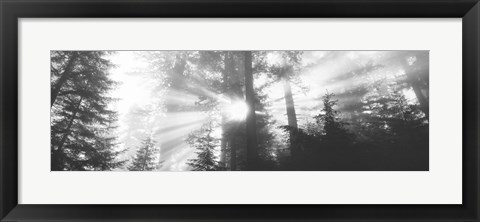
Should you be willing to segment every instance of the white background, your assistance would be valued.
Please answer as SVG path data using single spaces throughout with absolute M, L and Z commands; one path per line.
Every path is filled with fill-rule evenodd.
M 462 104 L 461 94 L 462 82 L 461 19 L 19 19 L 19 83 L 19 204 L 208 204 L 287 204 L 461 204 Z M 201 50 L 416 50 L 430 50 L 430 171 L 406 172 L 170 172 L 50 172 L 50 65 L 49 60 L 50 50 Z

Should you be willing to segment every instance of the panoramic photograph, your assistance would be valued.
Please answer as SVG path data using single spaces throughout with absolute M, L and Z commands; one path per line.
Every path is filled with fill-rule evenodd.
M 429 171 L 429 51 L 50 51 L 51 87 L 50 127 L 51 139 L 51 171 L 285 171 Z

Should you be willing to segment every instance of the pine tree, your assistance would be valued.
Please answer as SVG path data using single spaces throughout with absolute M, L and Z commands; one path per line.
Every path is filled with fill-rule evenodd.
M 218 144 L 218 140 L 212 136 L 213 131 L 212 124 L 207 125 L 209 126 L 204 126 L 199 130 L 189 135 L 186 141 L 189 145 L 197 150 L 196 155 L 197 153 L 197 159 L 190 159 L 187 164 L 195 171 L 213 171 L 219 169 L 219 163 L 215 154 L 215 150 Z
M 154 143 L 152 139 L 148 136 L 142 143 L 141 147 L 137 150 L 137 152 L 133 160 L 131 165 L 128 168 L 128 170 L 133 171 L 151 171 L 158 168 L 158 162 L 157 157 L 159 153 L 159 149 L 156 148 Z
M 338 102 L 339 101 L 332 98 L 336 95 L 328 92 L 322 97 L 323 106 L 321 114 L 314 117 L 316 120 L 318 125 L 323 125 L 323 138 L 325 142 L 329 143 L 334 146 L 341 144 L 345 144 L 349 142 L 351 138 L 351 135 L 345 128 L 346 123 L 342 122 L 338 117 L 340 112 L 334 109 Z
M 72 51 L 51 51 L 51 86 L 52 84 L 51 91 L 51 107 L 54 104 L 62 88 L 67 82 L 71 77 L 71 76 L 75 74 L 75 68 L 79 57 L 78 52 Z
M 108 105 L 113 99 L 107 96 L 108 92 L 114 87 L 115 83 L 109 77 L 108 71 L 113 65 L 103 57 L 108 53 L 102 52 L 93 52 L 85 51 L 76 53 L 75 75 L 71 75 L 62 84 L 51 110 L 51 170 L 110 170 L 121 166 L 124 162 L 116 160 L 116 156 L 122 152 L 115 150 L 114 127 L 111 126 L 116 122 L 116 113 L 108 108 Z M 55 83 L 58 76 L 52 73 L 52 94 L 59 85 Z M 62 63 L 67 63 L 72 58 L 64 57 L 68 61 Z

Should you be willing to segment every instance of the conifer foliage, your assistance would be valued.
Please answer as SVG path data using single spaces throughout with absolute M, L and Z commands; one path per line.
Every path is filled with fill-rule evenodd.
M 345 128 L 346 123 L 341 121 L 338 116 L 340 112 L 334 108 L 338 104 L 338 100 L 332 98 L 336 95 L 332 93 L 327 92 L 322 99 L 323 105 L 322 112 L 316 116 L 313 117 L 316 119 L 318 125 L 323 125 L 323 140 L 327 142 L 333 143 L 335 144 L 348 142 L 350 138 L 349 133 Z
M 110 170 L 121 166 L 125 162 L 115 159 L 122 152 L 115 150 L 115 140 L 114 131 L 116 127 L 117 114 L 108 108 L 108 104 L 113 100 L 106 94 L 114 87 L 115 82 L 110 79 L 108 71 L 113 65 L 103 57 L 108 53 L 99 51 L 93 52 L 88 51 L 74 52 L 60 52 L 56 51 L 51 53 L 51 82 L 52 86 L 51 129 L 51 170 Z
M 137 150 L 137 152 L 133 160 L 131 165 L 128 168 L 128 170 L 133 171 L 151 171 L 156 169 L 159 167 L 159 163 L 158 159 L 159 151 L 160 150 L 155 147 L 155 144 L 151 138 L 147 137 L 142 143 L 141 147 Z
M 187 143 L 192 147 L 196 149 L 197 159 L 190 159 L 187 164 L 195 171 L 210 171 L 219 170 L 219 163 L 215 154 L 215 150 L 218 145 L 218 139 L 213 137 L 213 131 L 212 124 L 207 124 L 209 125 L 203 127 L 199 130 L 189 135 L 187 139 Z

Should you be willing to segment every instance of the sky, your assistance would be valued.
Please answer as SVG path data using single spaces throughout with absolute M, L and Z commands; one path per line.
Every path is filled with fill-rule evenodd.
M 181 171 L 187 169 L 186 161 L 195 157 L 195 150 L 184 141 L 187 133 L 200 128 L 206 119 L 206 113 L 202 112 L 162 113 L 157 111 L 154 118 L 140 120 L 131 118 L 140 108 L 147 107 L 154 109 L 152 105 L 168 97 L 153 93 L 158 85 L 155 78 L 156 74 L 152 72 L 147 62 L 142 56 L 142 52 L 130 51 L 119 51 L 107 57 L 116 66 L 110 70 L 110 77 L 119 84 L 110 92 L 110 96 L 117 99 L 110 107 L 118 113 L 118 149 L 125 149 L 126 151 L 121 158 L 130 159 L 139 147 L 143 135 L 151 135 L 158 143 L 170 143 L 171 150 L 162 150 L 159 158 L 163 160 L 162 167 L 158 170 L 173 171 Z M 319 99 L 325 92 L 342 93 L 366 81 L 371 81 L 381 78 L 391 79 L 404 74 L 403 70 L 395 64 L 396 53 L 387 51 L 340 51 L 336 52 L 316 51 L 306 51 L 303 57 L 304 64 L 309 66 L 309 69 L 300 74 L 300 85 L 292 85 L 298 122 L 300 126 L 308 122 L 312 116 L 317 115 L 320 104 Z M 269 99 L 268 111 L 272 114 L 277 126 L 286 125 L 286 116 L 283 87 L 280 83 L 275 83 L 266 89 Z M 371 72 L 366 78 L 348 79 L 343 81 L 329 82 L 335 76 L 349 72 L 363 66 L 368 63 L 383 64 L 384 68 Z M 239 120 L 243 119 L 248 108 L 242 101 L 227 101 L 223 107 L 230 117 Z M 181 94 L 168 95 L 179 102 L 191 103 L 196 100 L 196 96 Z M 413 90 L 408 89 L 403 92 L 408 101 L 413 104 L 417 102 Z M 280 59 L 272 55 L 268 59 L 270 63 L 277 63 Z M 149 129 L 141 132 L 132 131 L 132 124 L 139 128 Z M 262 84 L 262 77 L 256 77 L 255 84 Z M 304 85 L 308 89 L 298 87 Z

